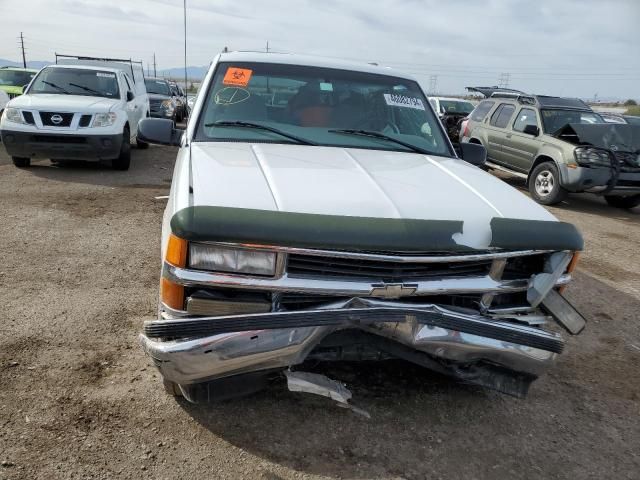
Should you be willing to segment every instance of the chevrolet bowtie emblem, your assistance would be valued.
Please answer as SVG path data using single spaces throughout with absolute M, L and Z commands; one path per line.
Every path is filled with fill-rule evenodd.
M 398 298 L 412 295 L 417 289 L 417 285 L 399 284 L 373 284 L 370 294 L 371 296 L 376 297 L 390 299 Z

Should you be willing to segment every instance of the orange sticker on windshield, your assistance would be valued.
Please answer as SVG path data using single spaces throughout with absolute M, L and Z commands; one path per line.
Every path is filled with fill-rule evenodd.
M 233 67 L 229 67 L 224 77 L 223 82 L 224 85 L 228 85 L 239 86 L 243 87 L 247 86 L 252 75 L 252 70 Z

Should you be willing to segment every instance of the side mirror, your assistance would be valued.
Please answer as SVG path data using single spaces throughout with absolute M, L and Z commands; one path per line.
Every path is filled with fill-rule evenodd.
M 135 97 L 135 96 L 132 91 L 127 91 L 126 98 L 127 102 L 128 102 L 132 101 Z
M 153 118 L 144 118 L 139 121 L 137 136 L 142 142 L 170 146 L 179 146 L 181 141 L 184 130 L 175 128 L 173 120 Z
M 540 130 L 538 126 L 529 124 L 530 125 L 526 125 L 523 131 L 523 133 L 535 136 L 537 136 L 540 134 Z
M 479 166 L 483 166 L 486 162 L 487 156 L 487 151 L 485 147 L 479 144 L 469 143 L 460 143 L 460 155 L 463 160 L 473 165 Z

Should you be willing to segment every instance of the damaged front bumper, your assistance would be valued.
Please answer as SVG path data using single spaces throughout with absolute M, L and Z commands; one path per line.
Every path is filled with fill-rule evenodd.
M 357 333 L 367 347 L 379 358 L 402 358 L 463 380 L 519 396 L 525 396 L 530 383 L 547 369 L 562 350 L 564 343 L 560 335 L 544 331 L 532 325 L 544 315 L 530 314 L 531 325 L 514 323 L 504 316 L 498 318 L 441 306 L 382 301 L 372 299 L 355 298 L 338 304 L 329 304 L 324 308 L 305 311 L 148 321 L 140 338 L 141 344 L 166 379 L 181 385 L 188 385 L 253 372 L 285 368 L 302 363 L 307 358 L 326 358 L 328 350 L 335 354 L 336 338 L 347 333 Z M 353 336 L 347 343 L 354 345 Z

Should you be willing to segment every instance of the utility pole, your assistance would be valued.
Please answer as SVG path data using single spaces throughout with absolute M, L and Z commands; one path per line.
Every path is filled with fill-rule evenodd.
M 156 69 L 156 56 L 154 51 L 153 58 L 154 75 L 155 78 L 157 76 Z
M 26 59 L 25 53 L 24 44 L 23 32 L 20 33 L 20 38 L 22 54 L 23 62 L 23 66 L 25 69 L 27 68 Z
M 510 73 L 508 73 L 504 72 L 500 74 L 499 81 L 499 87 L 502 88 L 509 88 L 510 77 Z
M 430 75 L 429 80 L 429 94 L 434 95 L 436 94 L 437 90 L 437 85 L 438 75 Z
M 269 53 L 269 43 L 267 40 L 266 45 L 266 53 Z
M 186 0 L 184 0 L 183 4 L 184 8 L 184 78 L 185 86 L 184 85 L 185 92 L 188 88 L 187 81 L 187 21 Z

